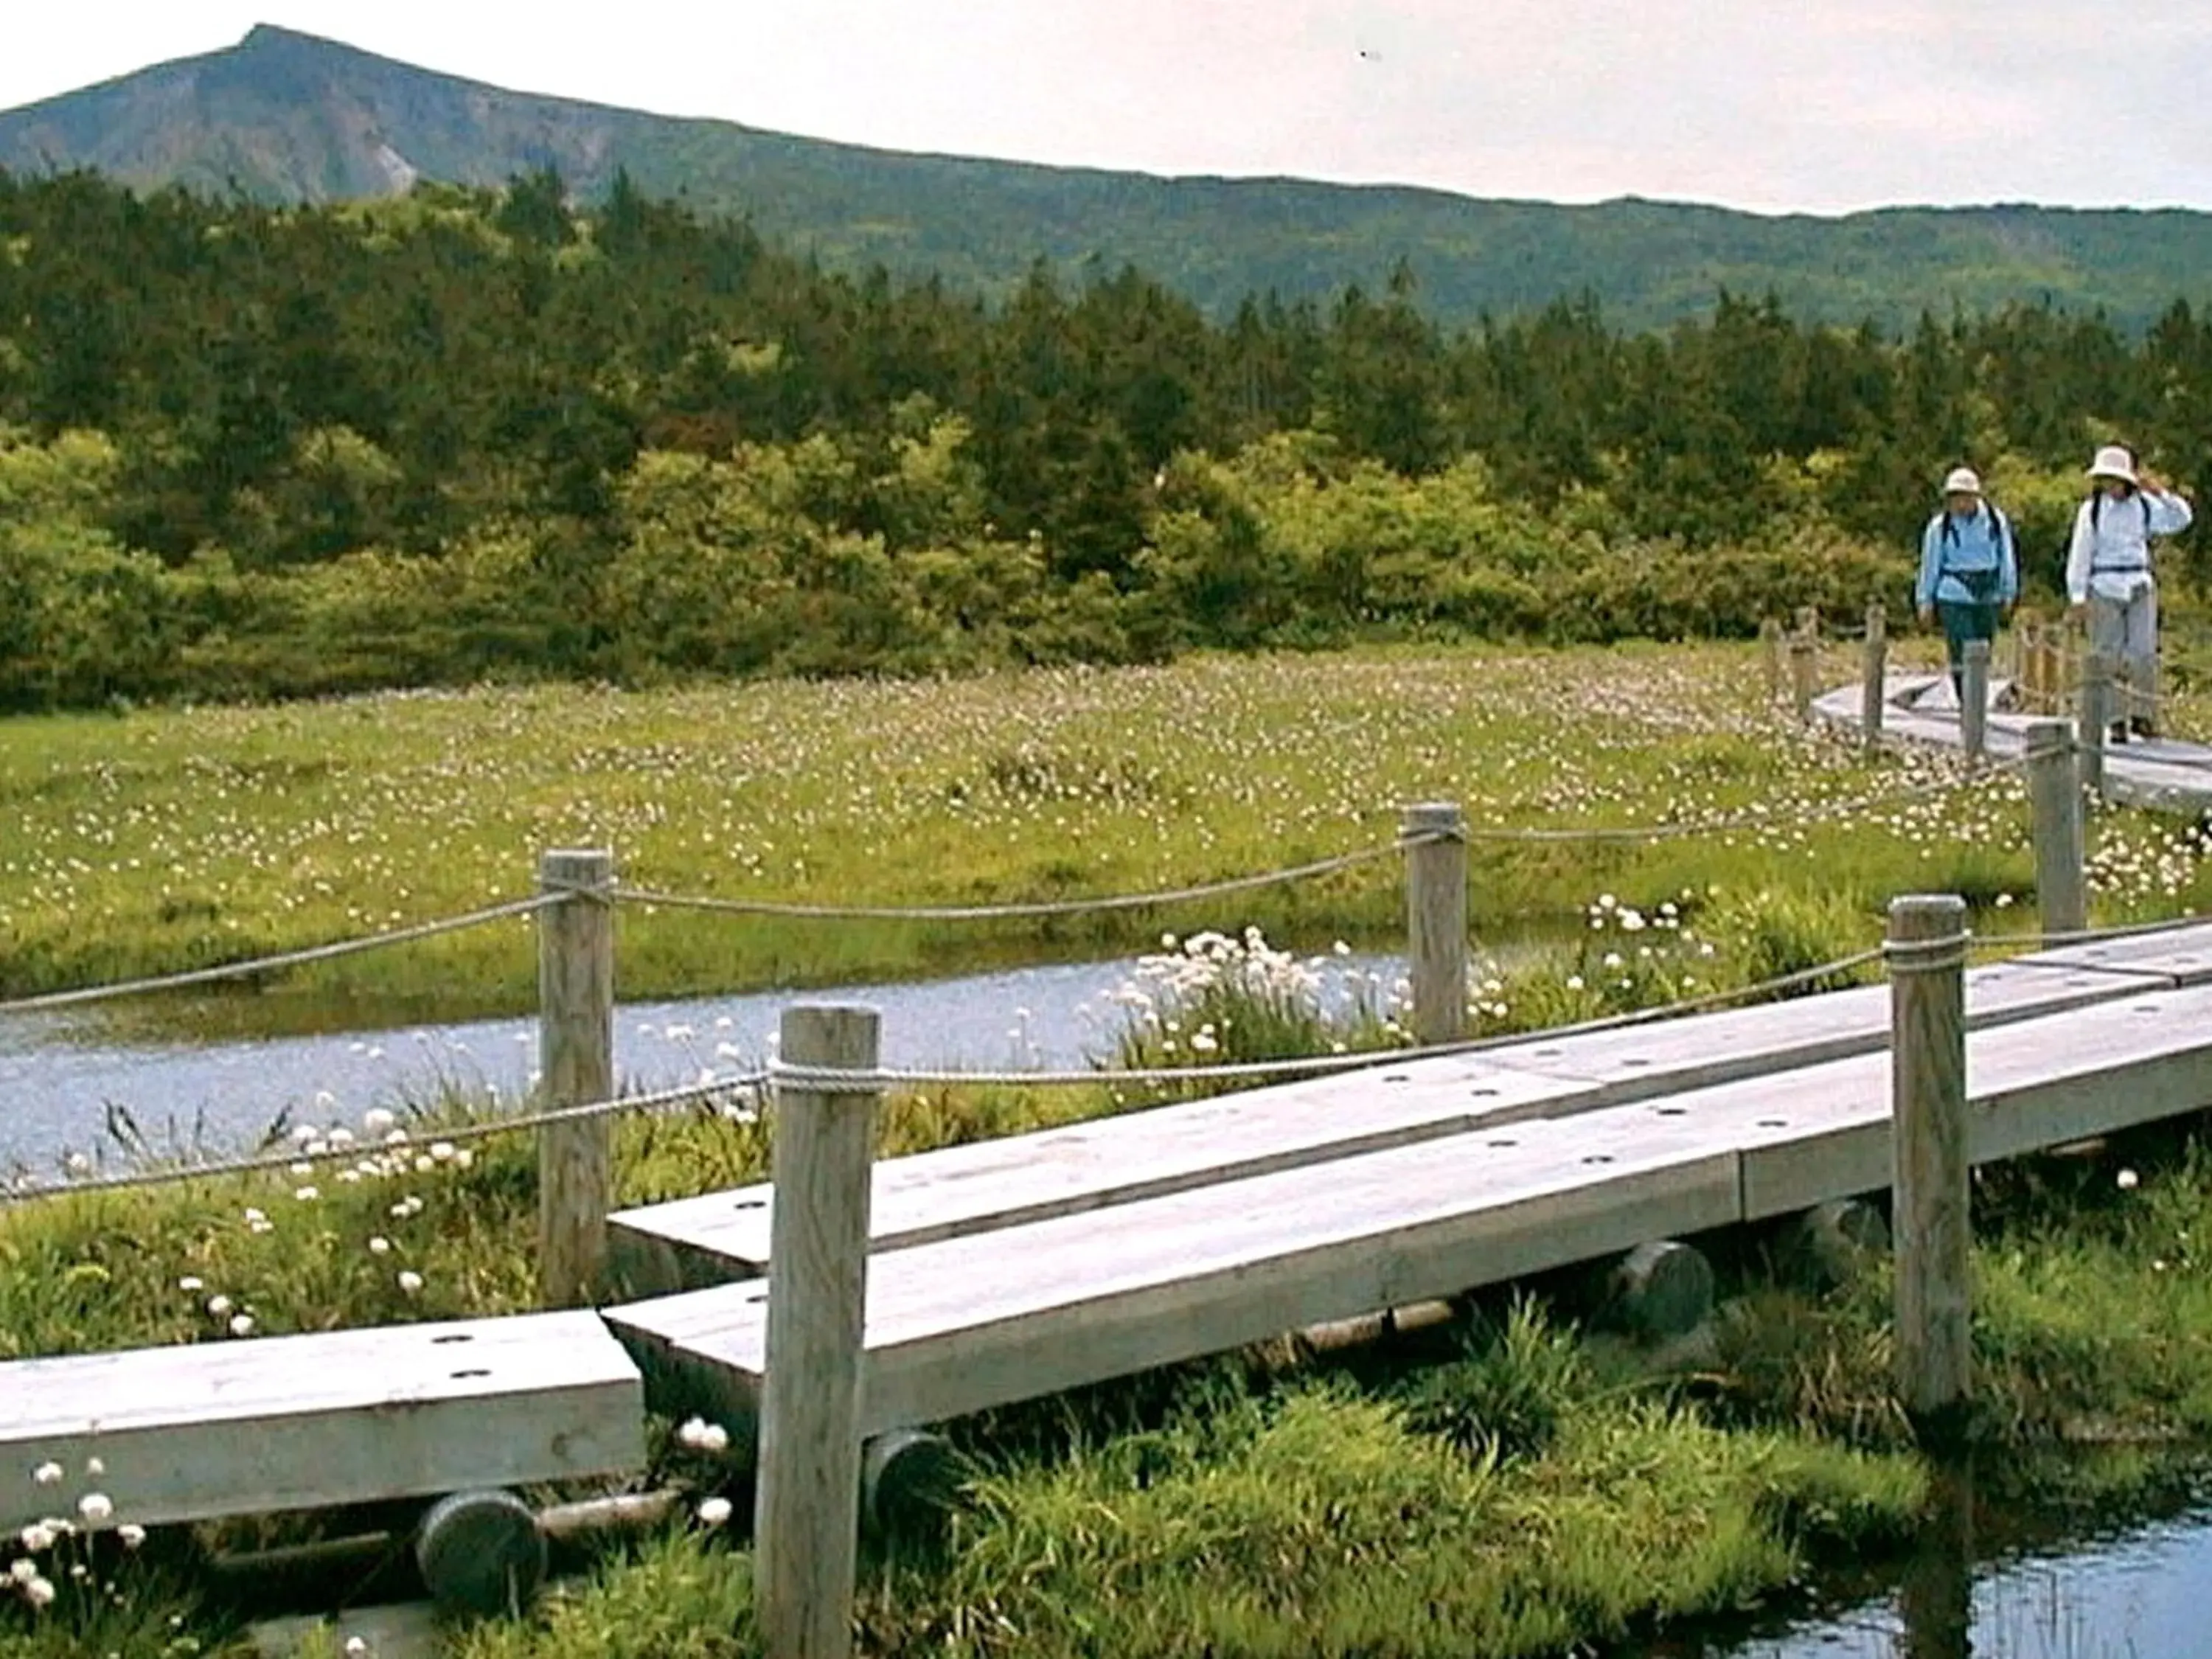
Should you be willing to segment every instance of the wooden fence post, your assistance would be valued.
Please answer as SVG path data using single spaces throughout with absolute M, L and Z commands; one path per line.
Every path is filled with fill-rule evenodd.
M 542 891 L 580 891 L 587 895 L 539 912 L 540 1105 L 552 1109 L 609 1099 L 613 1096 L 614 942 L 611 850 L 550 850 L 540 855 L 539 880 Z M 590 1303 L 602 1279 L 606 1251 L 605 1217 L 611 1207 L 611 1117 L 601 1115 L 544 1125 L 538 1129 L 540 1295 L 548 1308 Z
M 2045 937 L 2082 931 L 2087 926 L 2085 845 L 2081 784 L 2072 757 L 2072 730 L 2066 721 L 2040 719 L 2027 724 L 2025 737 L 2032 809 L 2037 888 L 2041 930 Z
M 1915 1420 L 1940 1436 L 1954 1430 L 1971 1395 L 1970 1173 L 1963 997 L 1966 906 L 1956 896 L 1906 896 L 1892 901 L 1887 950 L 1892 988 L 1893 1149 L 1895 1269 L 1894 1339 L 1897 1380 L 1902 1401 Z
M 1801 631 L 1792 635 L 1789 642 L 1794 704 L 1796 717 L 1801 723 L 1809 724 L 1813 718 L 1813 705 L 1815 696 L 1818 669 L 1818 640 L 1816 635 Z
M 1463 810 L 1455 802 L 1410 805 L 1403 814 L 1402 832 L 1407 842 L 1405 870 L 1413 1036 L 1419 1046 L 1453 1042 L 1464 1035 L 1468 963 L 1467 922 L 1468 854 Z
M 2105 793 L 2105 751 L 2110 726 L 2112 722 L 2112 665 L 2110 658 L 2100 653 L 2092 652 L 2084 656 L 2076 720 L 2076 738 L 2081 786 L 2102 798 Z
M 1977 639 L 1966 641 L 1963 655 L 1960 704 L 1963 745 L 1969 761 L 1978 763 L 1985 757 L 1990 651 L 1989 641 Z
M 1780 622 L 1771 617 L 1762 618 L 1759 628 L 1765 678 L 1766 702 L 1770 707 L 1780 700 L 1784 690 L 1784 672 L 1783 652 L 1784 630 Z
M 876 1091 L 779 1083 L 775 1094 L 771 1160 L 773 1201 L 755 1512 L 755 1578 L 761 1627 L 769 1659 L 847 1659 L 852 1650 L 862 1467 L 860 1421 Z M 879 1061 L 879 1017 L 872 1007 L 803 1005 L 787 1009 L 781 1022 L 780 1060 L 788 1066 L 872 1071 Z
M 1862 710 L 1863 738 L 1865 748 L 1869 754 L 1880 749 L 1886 705 L 1886 660 L 1887 657 L 1886 610 L 1881 599 L 1871 599 L 1867 606 Z

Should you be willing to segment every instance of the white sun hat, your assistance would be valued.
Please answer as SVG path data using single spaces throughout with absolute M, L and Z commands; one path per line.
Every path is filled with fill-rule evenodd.
M 2124 445 L 2106 445 L 2098 449 L 2087 474 L 2093 478 L 2114 478 L 2132 485 L 2139 483 L 2131 452 Z
M 1959 494 L 1971 495 L 1978 497 L 1983 494 L 1981 483 L 1977 473 L 1972 468 L 1962 465 L 1953 469 L 1943 480 L 1942 493 L 1946 495 Z

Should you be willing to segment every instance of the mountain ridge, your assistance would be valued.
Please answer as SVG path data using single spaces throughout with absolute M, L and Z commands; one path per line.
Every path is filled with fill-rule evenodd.
M 423 179 L 483 188 L 550 166 L 587 200 L 625 171 L 641 190 L 732 213 L 842 269 L 886 268 L 1002 295 L 1041 259 L 1063 276 L 1133 263 L 1221 316 L 1252 294 L 1324 301 L 1355 283 L 1378 289 L 1402 261 L 1437 319 L 1457 326 L 1589 293 L 1627 326 L 1654 327 L 1710 309 L 1719 289 L 1774 295 L 1793 311 L 1836 322 L 1903 325 L 1922 312 L 2044 301 L 2105 312 L 2138 328 L 2179 297 L 2212 300 L 2212 216 L 2181 209 L 2079 209 L 2018 203 L 1957 208 L 1899 206 L 1838 216 L 1764 213 L 1628 195 L 1591 204 L 1477 198 L 1427 185 L 1137 172 L 890 149 L 783 134 L 719 118 L 661 115 L 450 76 L 280 25 L 255 24 L 237 45 L 154 65 L 0 113 L 0 167 L 22 174 L 88 167 L 142 189 L 172 185 L 282 203 L 325 203 L 396 195 Z

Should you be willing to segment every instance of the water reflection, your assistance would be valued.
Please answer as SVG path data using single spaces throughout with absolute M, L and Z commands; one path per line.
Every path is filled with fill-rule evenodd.
M 1972 1651 L 1972 1635 L 1974 1621 L 1974 1480 L 1971 1464 L 1940 1467 L 1935 1472 L 1926 1524 L 1899 1589 L 1899 1605 L 1905 1638 L 1902 1651 L 1907 1659 L 1962 1659 Z
M 1832 1584 L 1841 1605 L 1817 1617 L 1796 1620 L 1754 1636 L 1680 1636 L 1642 1649 L 1644 1659 L 2170 1659 L 2212 1655 L 2212 1624 L 2203 1602 L 2212 1581 L 2212 1507 L 2201 1500 L 2173 1515 L 2101 1536 L 2076 1533 L 2070 1545 L 2050 1536 L 2063 1521 L 2031 1506 L 2023 1511 L 2006 1488 L 2008 1472 L 1967 1466 L 1937 1472 L 1925 1527 L 1911 1557 L 1856 1591 Z
M 54 1015 L 0 1019 L 0 1171 L 18 1167 L 46 1175 L 70 1152 L 118 1156 L 102 1126 L 110 1107 L 127 1112 L 158 1151 L 233 1149 L 252 1141 L 288 1109 L 296 1121 L 356 1123 L 365 1109 L 432 1101 L 447 1088 L 514 1102 L 530 1090 L 537 1056 L 537 1024 L 529 1018 L 237 1042 L 94 1040 Z M 627 1085 L 644 1089 L 690 1083 L 708 1069 L 726 1075 L 763 1063 L 783 1008 L 796 1000 L 858 1000 L 881 1010 L 884 1064 L 901 1066 L 1077 1067 L 1112 1052 L 1125 1012 L 1114 999 L 1136 967 L 1127 960 L 1030 968 L 933 981 L 746 994 L 620 1007 L 615 1023 L 616 1071 Z M 1355 954 L 1317 963 L 1322 1006 L 1340 1010 L 1358 990 L 1394 981 L 1403 969 L 1399 958 Z

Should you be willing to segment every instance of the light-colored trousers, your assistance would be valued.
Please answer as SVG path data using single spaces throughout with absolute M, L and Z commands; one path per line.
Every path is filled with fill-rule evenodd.
M 2088 648 L 2114 662 L 2119 714 L 2155 722 L 2158 608 L 2155 585 L 2146 581 L 2128 600 L 2116 601 L 2092 592 L 2089 599 Z

